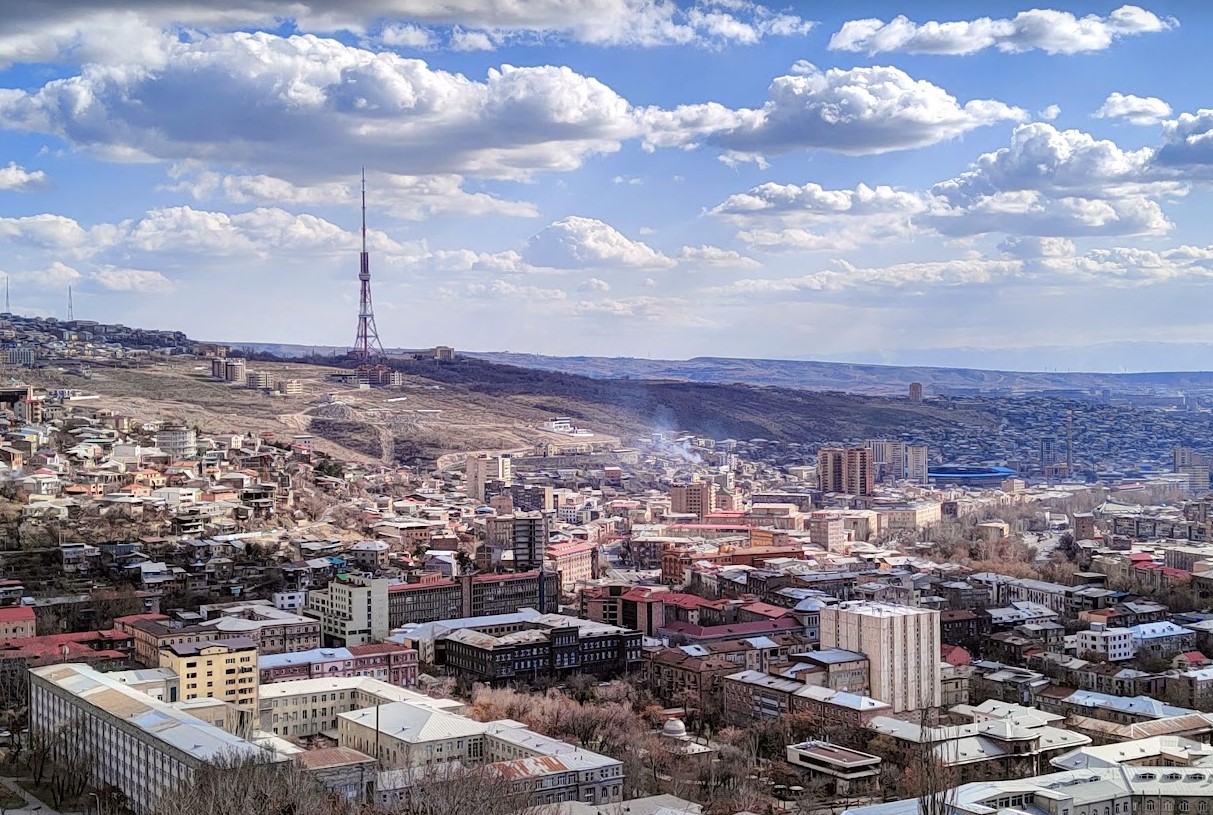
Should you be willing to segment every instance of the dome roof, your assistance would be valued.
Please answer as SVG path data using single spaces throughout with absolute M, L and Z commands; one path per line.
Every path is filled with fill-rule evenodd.
M 689 739 L 685 725 L 681 719 L 674 718 L 666 721 L 662 728 L 661 735 L 668 738 L 679 739 Z

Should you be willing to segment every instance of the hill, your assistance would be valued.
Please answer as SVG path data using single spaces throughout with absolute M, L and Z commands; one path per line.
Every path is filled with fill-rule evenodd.
M 304 391 L 300 396 L 276 396 L 213 380 L 200 359 L 169 359 L 133 368 L 95 366 L 89 380 L 53 368 L 28 372 L 29 383 L 49 388 L 80 388 L 100 395 L 92 405 L 144 420 L 173 418 L 195 425 L 208 433 L 271 433 L 281 438 L 312 434 L 320 450 L 347 460 L 388 463 L 431 462 L 441 457 L 481 450 L 518 450 L 568 438 L 541 430 L 542 422 L 553 415 L 569 416 L 594 433 L 596 441 L 629 444 L 655 430 L 679 430 L 717 438 L 763 438 L 812 444 L 854 438 L 920 433 L 946 433 L 950 428 L 992 426 L 986 413 L 915 404 L 903 399 L 733 384 L 630 380 L 612 381 L 558 372 L 534 370 L 463 357 L 452 363 L 407 359 L 392 362 L 406 374 L 402 389 L 362 390 L 328 380 L 335 368 L 304 361 L 250 360 L 249 368 L 270 373 L 273 380 L 298 379 Z
M 597 378 L 675 379 L 696 382 L 740 382 L 791 388 L 877 394 L 905 394 L 911 381 L 922 383 L 928 395 L 974 391 L 1096 391 L 1106 389 L 1115 393 L 1147 393 L 1160 388 L 1187 392 L 1213 390 L 1213 372 L 1155 372 L 1116 374 L 1072 372 L 1033 372 L 807 361 L 700 357 L 687 360 L 663 360 L 599 357 L 560 357 L 499 352 L 473 352 L 469 355 L 492 362 L 537 369 L 575 373 Z

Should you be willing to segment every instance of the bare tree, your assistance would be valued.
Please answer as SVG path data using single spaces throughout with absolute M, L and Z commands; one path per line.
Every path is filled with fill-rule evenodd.
M 543 811 L 546 806 L 534 800 L 534 786 L 524 781 L 512 781 L 490 765 L 469 766 L 448 765 L 434 768 L 418 768 L 414 770 L 408 784 L 387 807 L 387 811 L 396 815 L 511 815 L 525 809 L 533 813 L 532 805 L 540 806 L 540 815 L 555 815 Z
M 916 744 L 911 747 L 903 780 L 903 789 L 917 799 L 919 815 L 949 815 L 955 801 L 956 787 L 959 782 L 958 775 L 954 768 L 949 766 L 936 754 L 935 744 L 928 735 L 936 716 L 932 708 L 923 708 L 920 712 L 920 724 L 921 734 Z
M 158 815 L 356 815 L 359 811 L 358 806 L 327 791 L 312 777 L 301 771 L 293 762 L 269 760 L 241 755 L 223 755 L 196 770 L 192 781 L 182 787 L 164 790 L 154 808 Z

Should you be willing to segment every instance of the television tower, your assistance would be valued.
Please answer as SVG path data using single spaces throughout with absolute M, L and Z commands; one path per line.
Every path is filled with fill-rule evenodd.
M 360 299 L 357 334 L 352 351 L 353 355 L 365 364 L 384 354 L 383 348 L 378 335 L 373 311 L 370 284 L 369 257 L 366 236 L 366 195 L 365 168 L 363 168 L 361 186 L 361 246 L 359 279 L 360 283 Z

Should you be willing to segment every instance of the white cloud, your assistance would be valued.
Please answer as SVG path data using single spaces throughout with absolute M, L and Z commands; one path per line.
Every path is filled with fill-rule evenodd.
M 1018 274 L 1021 268 L 1020 261 L 967 258 L 955 260 L 903 263 L 880 267 L 859 267 L 845 261 L 835 261 L 835 267 L 796 277 L 769 279 L 740 279 L 724 286 L 708 290 L 712 293 L 727 296 L 773 296 L 804 292 L 833 292 L 857 288 L 876 290 L 891 288 L 919 288 L 933 286 L 951 286 L 987 283 Z
M 669 111 L 652 108 L 641 111 L 646 147 L 691 147 L 704 142 L 724 149 L 729 160 L 754 160 L 765 154 L 818 149 L 858 155 L 879 153 L 929 145 L 961 135 L 973 129 L 1000 121 L 1026 119 L 1024 111 L 993 100 L 972 100 L 962 104 L 937 85 L 911 77 L 896 67 L 859 67 L 848 70 L 833 68 L 823 71 L 805 62 L 796 65 L 792 74 L 776 78 L 768 88 L 768 99 L 761 108 L 733 110 L 715 102 L 680 106 Z
M 377 53 L 314 36 L 279 37 L 272 34 L 237 32 L 170 44 L 168 63 L 160 68 L 137 62 L 87 67 L 77 76 L 54 80 L 33 91 L 0 90 L 0 125 L 16 130 L 50 133 L 108 159 L 129 161 L 164 160 L 253 168 L 258 172 L 301 185 L 347 177 L 351 171 L 341 162 L 317 157 L 355 156 L 379 172 L 415 176 L 453 173 L 522 179 L 539 170 L 567 170 L 579 167 L 588 155 L 614 151 L 638 130 L 627 102 L 604 84 L 566 68 L 501 66 L 479 82 L 386 52 Z
M 1213 165 L 1213 109 L 1201 109 L 1194 113 L 1181 113 L 1174 119 L 1163 122 L 1163 143 L 1157 152 L 1156 161 L 1160 167 L 1175 166 L 1195 169 Z
M 913 216 L 928 210 L 934 202 L 924 193 L 908 192 L 884 185 L 873 187 L 861 184 L 854 189 L 832 190 L 811 182 L 800 186 L 765 183 L 742 193 L 732 195 L 708 212 L 714 216 L 746 228 L 738 233 L 738 238 L 753 247 L 777 251 L 811 251 L 831 249 L 853 249 L 863 243 L 910 235 Z
M 1010 256 L 1025 259 L 1070 257 L 1075 255 L 1075 245 L 1069 239 L 1054 237 L 1011 236 L 998 245 L 1000 251 Z
M 1038 117 L 1043 120 L 1050 121 L 1054 120 L 1059 117 L 1062 111 L 1060 106 L 1056 104 L 1050 104 L 1043 109 L 1038 113 Z
M 717 267 L 739 269 L 757 268 L 761 266 L 757 261 L 743 255 L 737 251 L 709 245 L 683 246 L 678 254 L 678 261 L 683 264 L 694 267 Z
M 498 279 L 487 283 L 472 283 L 467 285 L 466 290 L 469 295 L 494 299 L 514 299 L 540 301 L 559 301 L 566 300 L 568 296 L 565 291 L 558 289 L 550 289 L 516 284 Z
M 569 216 L 554 222 L 530 238 L 523 253 L 523 258 L 534 266 L 560 269 L 669 268 L 677 262 L 642 242 L 629 239 L 613 227 L 599 220 L 576 216 Z
M 1107 98 L 1101 107 L 1093 114 L 1093 118 L 1123 118 L 1131 124 L 1144 126 L 1158 124 L 1172 113 L 1171 106 L 1164 101 L 1154 97 L 1141 97 L 1133 95 L 1123 95 L 1114 91 Z
M 93 273 L 92 278 L 105 288 L 112 291 L 150 293 L 160 293 L 170 291 L 173 287 L 172 282 L 161 273 L 155 271 L 119 268 L 108 266 L 100 269 Z
M 126 57 L 138 51 L 163 63 L 166 50 L 182 29 L 190 37 L 198 31 L 228 31 L 259 26 L 275 28 L 289 22 L 304 33 L 350 32 L 361 35 L 382 24 L 376 36 L 389 47 L 428 48 L 437 40 L 429 26 L 447 26 L 466 33 L 451 44 L 467 44 L 468 37 L 490 37 L 490 43 L 508 39 L 566 40 L 602 46 L 650 47 L 685 44 L 715 47 L 731 44 L 750 44 L 771 36 L 793 36 L 805 33 L 812 25 L 795 15 L 775 11 L 754 2 L 737 3 L 726 13 L 718 3 L 687 7 L 668 0 L 459 0 L 299 0 L 286 4 L 272 0 L 239 0 L 217 3 L 183 0 L 171 3 L 160 0 L 57 0 L 53 3 L 6 4 L 0 38 L 0 63 L 67 61 L 79 64 L 100 58 Z
M 1155 153 L 1148 148 L 1132 151 L 1076 130 L 1059 131 L 1047 123 L 1037 122 L 1016 127 L 1009 147 L 981 155 L 966 172 L 932 187 L 932 192 L 947 209 L 935 209 L 918 221 L 951 235 L 997 232 L 1055 236 L 1159 234 L 1172 228 L 1156 199 L 1186 194 L 1187 188 L 1183 183 L 1160 179 L 1150 168 Z
M 373 173 L 368 176 L 369 202 L 376 212 L 385 211 L 396 217 L 418 220 L 438 215 L 471 216 L 497 215 L 535 217 L 539 212 L 533 203 L 505 200 L 483 192 L 469 192 L 463 188 L 464 178 L 457 174 L 413 176 Z M 325 182 L 297 185 L 283 179 L 265 175 L 236 175 L 174 167 L 169 174 L 179 180 L 171 189 L 186 192 L 199 201 L 222 200 L 241 204 L 256 203 L 286 205 L 357 205 L 359 192 L 357 180 Z
M 0 166 L 0 192 L 4 191 L 27 192 L 44 187 L 47 182 L 47 175 L 42 170 L 28 171 L 14 162 L 10 162 L 7 166 Z
M 413 24 L 405 24 L 393 23 L 385 26 L 379 36 L 379 40 L 385 45 L 392 47 L 423 50 L 433 49 L 437 44 L 437 39 L 433 33 L 426 29 Z
M 49 214 L 40 214 L 15 218 L 0 218 L 0 239 L 6 239 L 18 245 L 60 250 L 75 249 L 89 244 L 96 245 L 92 235 L 73 219 L 61 215 Z
M 608 282 L 599 278 L 592 277 L 579 284 L 578 289 L 584 291 L 602 293 L 610 291 L 611 287 Z
M 1009 54 L 1039 49 L 1050 54 L 1074 54 L 1108 49 L 1117 39 L 1128 36 L 1165 31 L 1178 25 L 1173 19 L 1162 18 L 1137 6 L 1124 5 L 1105 17 L 1092 14 L 1080 18 L 1069 12 L 1046 9 L 1034 9 L 1021 12 L 1012 18 L 993 19 L 985 17 L 967 21 L 916 23 L 901 15 L 887 22 L 879 19 L 864 19 L 846 22 L 829 40 L 829 49 L 874 54 L 893 52 L 945 55 L 968 55 L 993 47 Z
M 457 28 L 452 31 L 449 42 L 452 49 L 458 51 L 495 51 L 496 45 L 488 33 L 481 31 L 469 31 Z

